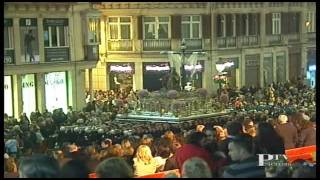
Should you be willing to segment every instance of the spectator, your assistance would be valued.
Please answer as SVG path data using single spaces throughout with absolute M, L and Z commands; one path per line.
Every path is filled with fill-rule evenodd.
M 60 177 L 61 176 L 63 178 L 88 178 L 89 172 L 89 170 L 87 166 L 82 161 L 78 160 L 71 160 L 62 166 L 61 171 Z
M 140 145 L 138 148 L 134 160 L 133 158 L 134 164 L 133 166 L 134 170 L 134 175 L 137 176 L 142 176 L 155 173 L 157 169 L 159 166 L 156 161 L 153 157 L 151 153 L 151 149 L 146 145 Z
M 292 167 L 293 169 L 291 174 L 291 178 L 316 178 L 316 165 L 313 165 L 308 162 L 304 160 L 297 160 L 292 163 Z
M 43 155 L 33 155 L 35 156 L 25 158 L 21 160 L 18 170 L 19 170 L 19 177 L 22 178 L 57 178 L 59 175 L 59 167 L 58 163 L 54 158 Z
M 98 165 L 96 169 L 96 173 L 98 178 L 133 178 L 133 171 L 132 169 L 127 163 L 124 159 L 117 157 L 111 157 L 113 158 L 109 158 L 103 161 Z
M 313 123 L 307 120 L 303 120 L 301 123 L 301 131 L 299 135 L 298 147 L 302 147 L 307 146 L 316 145 L 316 130 L 313 126 Z
M 222 176 L 224 178 L 261 178 L 265 177 L 265 174 L 264 167 L 260 166 L 257 166 L 258 162 L 258 159 L 253 152 L 253 144 L 251 135 L 243 134 L 239 135 L 232 139 L 228 146 L 229 150 L 229 155 L 231 158 L 233 162 L 238 162 L 227 166 Z
M 246 118 L 243 123 L 243 127 L 244 129 L 243 128 L 244 133 L 246 133 L 252 136 L 253 137 L 257 136 L 256 135 L 256 130 L 254 124 L 254 123 L 251 118 Z
M 156 157 L 154 158 L 159 166 L 159 169 L 158 167 L 157 172 L 165 170 L 164 169 L 164 167 L 166 162 L 169 157 L 173 155 L 170 147 L 171 143 L 169 139 L 162 138 L 161 140 L 160 138 L 159 144 L 156 149 Z
M 229 162 L 231 161 L 231 159 L 228 154 L 228 145 L 231 140 L 236 136 L 242 134 L 243 132 L 242 124 L 236 121 L 230 121 L 232 122 L 227 122 L 226 126 L 226 130 L 227 138 L 219 143 L 218 145 L 218 149 L 226 154 L 227 157 Z
M 278 118 L 278 124 L 275 129 L 278 134 L 283 138 L 285 147 L 286 150 L 296 148 L 296 146 L 298 143 L 298 132 L 296 128 L 293 124 L 289 123 L 288 122 L 288 117 L 285 115 L 280 115 Z
M 186 144 L 184 144 L 181 148 L 177 149 L 175 158 L 179 169 L 181 170 L 183 163 L 187 160 L 193 157 L 197 157 L 201 158 L 206 161 L 209 166 L 211 170 L 211 171 L 215 171 L 215 167 L 214 167 L 212 159 L 210 153 L 205 149 L 203 147 L 205 141 L 206 135 L 203 133 L 197 132 L 195 132 L 188 135 Z
M 182 172 L 181 174 L 182 178 L 212 178 L 211 171 L 207 163 L 202 159 L 197 157 L 193 157 L 185 161 L 182 167 Z
M 284 142 L 280 135 L 278 134 L 270 123 L 264 122 L 260 122 L 258 125 L 257 130 L 257 134 L 255 138 L 254 137 L 255 148 L 255 152 L 258 154 L 285 154 Z

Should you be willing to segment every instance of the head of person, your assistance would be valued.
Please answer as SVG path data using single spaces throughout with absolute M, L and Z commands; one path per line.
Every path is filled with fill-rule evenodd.
M 64 178 L 88 178 L 89 173 L 90 173 L 88 168 L 85 164 L 85 163 L 79 160 L 71 160 L 69 161 L 63 165 L 61 169 L 60 176 Z
M 164 135 L 164 138 L 166 138 L 172 141 L 175 139 L 175 134 L 171 131 L 166 131 Z
M 181 174 L 182 178 L 211 178 L 212 176 L 211 171 L 207 163 L 202 159 L 197 157 L 194 157 L 187 160 L 183 163 Z
M 240 122 L 234 121 L 230 121 L 232 122 L 229 122 L 226 124 L 227 134 L 231 136 L 235 136 L 240 135 L 243 131 L 242 124 Z
M 203 146 L 205 144 L 206 138 L 206 134 L 201 132 L 193 132 L 187 136 L 186 139 L 186 144 L 192 144 L 198 146 Z
M 33 156 L 24 158 L 20 161 L 18 170 L 19 172 L 19 177 L 22 178 L 57 178 L 59 175 L 59 166 L 57 161 L 52 157 L 51 157 L 44 155 L 35 155 Z
M 137 160 L 138 161 L 144 162 L 147 163 L 151 162 L 152 158 L 153 160 L 152 152 L 149 146 L 145 145 L 140 145 L 137 149 L 135 156 L 135 157 Z
M 112 140 L 110 139 L 106 139 L 101 142 L 101 147 L 103 148 L 107 148 L 111 146 L 112 146 Z
M 278 123 L 280 124 L 284 124 L 288 122 L 288 117 L 286 115 L 282 114 L 278 116 Z
M 132 169 L 125 160 L 119 157 L 111 157 L 101 162 L 96 168 L 96 173 L 98 178 L 132 178 L 133 176 L 133 171 Z
M 232 161 L 242 161 L 252 156 L 253 154 L 253 140 L 251 136 L 247 134 L 242 134 L 237 136 L 233 139 L 231 141 L 228 145 L 229 153 L 230 158 L 231 156 Z

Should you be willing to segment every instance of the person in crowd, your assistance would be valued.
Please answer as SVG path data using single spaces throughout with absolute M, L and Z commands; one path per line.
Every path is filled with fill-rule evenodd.
M 58 162 L 52 157 L 51 157 L 44 155 L 35 155 L 33 156 L 24 158 L 20 161 L 18 170 L 19 172 L 19 177 L 22 178 L 58 178 L 60 173 Z
M 247 134 L 241 134 L 232 139 L 228 146 L 229 150 L 229 155 L 234 163 L 233 163 L 226 167 L 223 173 L 222 177 L 225 178 L 264 178 L 265 176 L 265 172 L 264 167 L 260 166 L 257 166 L 258 162 L 258 157 L 254 154 L 253 149 L 253 140 L 251 136 Z
M 159 165 L 152 155 L 150 147 L 146 145 L 140 145 L 137 150 L 135 157 L 133 160 L 134 162 L 133 166 L 134 172 L 134 176 L 136 176 L 137 177 L 155 173 L 157 169 L 161 165 Z
M 96 169 L 96 173 L 98 178 L 133 178 L 134 174 L 133 175 L 133 170 L 128 164 L 125 160 L 119 157 L 112 157 L 103 161 L 98 165 Z
M 182 172 L 181 174 L 182 178 L 212 178 L 211 170 L 210 169 L 207 163 L 202 159 L 197 157 L 193 157 L 185 161 L 182 167 Z
M 60 177 L 65 178 L 88 178 L 89 172 L 89 170 L 85 163 L 79 160 L 71 160 L 62 166 L 60 173 Z
M 256 130 L 253 120 L 250 118 L 245 118 L 244 122 L 243 123 L 243 129 L 244 133 L 246 133 L 252 136 L 253 137 L 257 136 L 256 135 Z
M 179 169 L 181 170 L 183 163 L 190 158 L 195 157 L 199 157 L 206 161 L 209 166 L 211 170 L 211 171 L 215 171 L 215 169 L 210 153 L 204 148 L 203 147 L 205 140 L 206 136 L 204 133 L 198 132 L 194 132 L 187 136 L 186 144 L 185 144 L 180 148 L 176 150 L 176 153 L 175 158 Z
M 170 147 L 172 143 L 169 139 L 165 138 L 161 138 L 156 148 L 156 156 L 154 158 L 159 166 L 159 169 L 158 167 L 157 172 L 165 170 L 164 169 L 164 167 L 168 158 L 173 155 L 172 152 L 172 148 Z
M 315 178 L 317 177 L 316 172 L 316 165 L 314 164 L 312 164 L 305 160 L 301 160 L 299 159 L 292 162 L 292 169 L 291 178 Z
M 236 136 L 243 133 L 243 128 L 241 123 L 237 121 L 230 121 L 232 122 L 227 122 L 226 126 L 226 130 L 227 138 L 219 143 L 218 145 L 218 149 L 223 152 L 224 152 L 227 157 L 229 162 L 231 161 L 230 156 L 228 154 L 228 146 L 231 140 Z
M 278 124 L 277 124 L 275 129 L 278 134 L 283 138 L 285 147 L 286 150 L 296 148 L 296 146 L 298 143 L 298 132 L 297 130 L 292 123 L 288 123 L 288 118 L 287 116 L 282 114 L 283 115 L 279 115 L 278 120 Z
M 298 147 L 302 147 L 307 146 L 316 145 L 316 130 L 313 125 L 313 122 L 312 122 L 308 120 L 305 120 L 301 121 L 301 130 L 299 134 L 298 141 Z
M 275 130 L 271 124 L 267 122 L 260 122 L 257 126 L 257 134 L 254 138 L 255 148 L 255 153 L 258 154 L 285 154 L 285 151 L 284 142 L 282 138 Z

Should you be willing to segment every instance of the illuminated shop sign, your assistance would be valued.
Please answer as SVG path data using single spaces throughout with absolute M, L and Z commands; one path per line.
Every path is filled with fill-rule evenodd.
M 23 113 L 24 111 L 29 118 L 30 115 L 32 111 L 33 113 L 36 109 L 36 103 L 35 84 L 35 75 L 33 74 L 27 74 L 22 76 L 22 91 L 23 109 Z
M 196 71 L 202 71 L 203 67 L 201 64 L 198 64 L 194 66 L 192 65 L 184 65 L 184 67 L 186 71 L 190 71 L 194 69 L 194 67 Z
M 11 76 L 5 76 L 4 79 L 4 113 L 5 113 L 9 116 L 13 116 L 13 104 L 12 100 L 13 102 L 12 95 L 12 85 Z
M 55 109 L 62 108 L 65 113 L 67 112 L 67 89 L 66 76 L 66 72 L 52 72 L 54 73 L 49 73 L 45 75 L 45 88 L 46 104 L 46 108 L 51 112 Z
M 164 66 L 149 65 L 146 65 L 145 69 L 147 70 L 145 71 L 169 71 L 170 69 L 170 67 L 168 65 Z
M 121 64 L 115 63 L 110 64 L 108 66 L 110 74 L 111 73 L 128 73 L 133 74 L 134 72 L 134 63 Z

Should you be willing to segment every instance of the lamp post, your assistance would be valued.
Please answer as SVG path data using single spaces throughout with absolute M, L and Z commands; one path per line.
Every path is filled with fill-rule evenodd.
M 187 47 L 186 46 L 185 39 L 183 39 L 181 43 L 181 54 L 182 62 L 181 62 L 182 64 L 180 68 L 181 77 L 180 80 L 180 89 L 183 90 L 184 90 L 186 79 L 186 73 L 184 65 L 185 65 L 185 51 Z
M 222 72 L 225 68 L 225 63 L 220 61 L 219 61 L 217 62 L 216 63 L 216 68 L 218 72 L 218 77 L 219 91 L 218 95 L 221 95 L 221 87 L 222 89 L 221 84 L 221 76 L 223 75 Z

